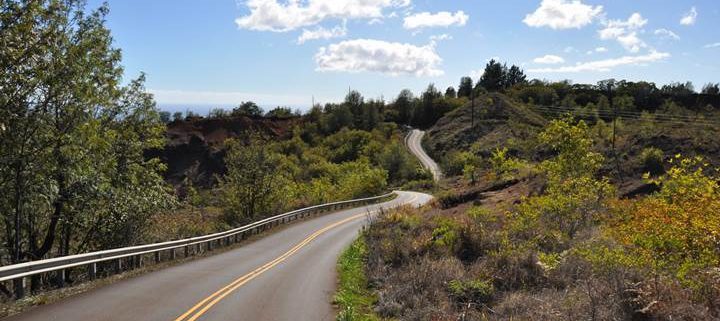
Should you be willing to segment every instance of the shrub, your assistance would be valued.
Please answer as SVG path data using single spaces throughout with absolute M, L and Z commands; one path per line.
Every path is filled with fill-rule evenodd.
M 478 279 L 466 281 L 456 280 L 449 281 L 448 289 L 452 298 L 458 303 L 464 304 L 473 303 L 486 303 L 490 301 L 494 294 L 495 290 L 493 285 L 490 281 Z
M 662 150 L 653 147 L 649 147 L 642 150 L 640 157 L 643 165 L 644 170 L 653 175 L 661 174 L 664 171 L 663 162 L 664 155 Z

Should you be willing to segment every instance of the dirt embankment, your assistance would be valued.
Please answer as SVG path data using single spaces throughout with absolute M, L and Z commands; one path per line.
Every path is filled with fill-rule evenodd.
M 159 157 L 168 167 L 164 177 L 171 185 L 178 187 L 187 177 L 195 186 L 204 187 L 212 186 L 216 181 L 216 175 L 221 175 L 225 172 L 224 159 L 225 152 L 224 143 L 228 138 L 242 138 L 256 132 L 269 139 L 282 139 L 289 138 L 292 134 L 292 128 L 303 120 L 299 118 L 267 118 L 261 117 L 253 118 L 241 116 L 243 117 L 211 118 L 192 118 L 180 121 L 174 121 L 168 124 L 166 133 L 167 143 L 164 150 L 151 152 L 151 156 Z

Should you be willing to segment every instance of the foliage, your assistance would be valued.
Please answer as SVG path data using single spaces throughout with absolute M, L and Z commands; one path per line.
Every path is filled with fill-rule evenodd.
M 275 213 L 284 202 L 283 198 L 287 195 L 284 191 L 288 178 L 284 176 L 285 172 L 281 170 L 280 156 L 270 150 L 268 146 L 257 137 L 252 137 L 250 142 L 244 144 L 236 140 L 226 141 L 227 153 L 225 160 L 227 172 L 220 181 L 220 189 L 222 190 L 225 210 L 224 221 L 231 226 L 234 226 L 252 221 L 260 217 Z
M 255 103 L 251 101 L 246 101 L 248 102 L 243 102 L 237 107 L 232 110 L 231 115 L 234 116 L 243 116 L 258 117 L 262 116 L 263 112 L 262 108 L 261 108 Z
M 365 272 L 365 263 L 367 259 L 368 251 L 364 238 L 360 237 L 349 246 L 341 255 L 338 261 L 337 269 L 339 282 L 337 291 L 334 298 L 334 302 L 339 306 L 340 310 L 337 320 L 349 321 L 352 320 L 380 320 L 372 311 L 372 306 L 377 299 L 368 288 L 368 282 Z
M 84 1 L 63 1 L 32 1 L 4 3 L 0 16 L 1 67 L 0 84 L 0 117 L 3 123 L 0 138 L 0 210 L 2 217 L 4 245 L 3 264 L 19 262 L 132 244 L 143 241 L 148 221 L 153 214 L 174 207 L 175 201 L 161 174 L 166 168 L 159 159 L 146 157 L 146 151 L 164 147 L 164 124 L 151 96 L 144 88 L 144 74 L 122 86 L 121 52 L 112 46 L 112 37 L 104 23 L 109 10 L 106 4 L 91 12 L 84 9 Z
M 649 147 L 642 150 L 640 157 L 644 169 L 650 174 L 654 175 L 661 174 L 664 169 L 663 163 L 664 159 L 664 155 L 663 151 L 657 148 Z
M 719 240 L 720 236 L 720 188 L 717 174 L 710 171 L 700 158 L 684 158 L 678 155 L 673 160 L 674 165 L 665 175 L 651 181 L 663 187 L 660 191 L 651 197 L 636 201 L 619 201 L 615 208 L 616 215 L 608 226 L 608 231 L 628 246 L 653 269 L 666 269 L 672 272 L 682 280 L 690 281 L 705 269 L 716 267 L 720 262 Z
M 476 303 L 485 303 L 491 300 L 495 291 L 492 283 L 486 280 L 470 280 L 468 281 L 452 280 L 448 285 L 449 290 L 452 297 L 461 304 Z

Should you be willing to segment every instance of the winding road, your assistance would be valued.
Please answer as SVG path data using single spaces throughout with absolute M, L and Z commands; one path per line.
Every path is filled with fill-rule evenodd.
M 232 250 L 191 261 L 97 288 L 52 304 L 37 307 L 6 320 L 79 321 L 103 320 L 122 321 L 149 320 L 153 321 L 236 320 L 264 321 L 279 320 L 335 320 L 335 312 L 331 303 L 336 287 L 336 263 L 339 255 L 357 236 L 359 231 L 367 222 L 369 215 L 379 210 L 404 205 L 419 206 L 431 200 L 431 195 L 413 192 L 397 192 L 399 197 L 384 203 L 340 211 L 289 225 L 284 229 Z
M 427 155 L 422 147 L 421 143 L 425 132 L 417 129 L 412 129 L 409 134 L 405 137 L 406 144 L 411 152 L 419 159 L 421 163 L 426 169 L 430 170 L 432 174 L 435 181 L 439 181 L 442 177 L 442 173 L 438 165 Z
M 237 248 L 113 283 L 46 305 L 40 306 L 3 320 L 22 321 L 77 321 L 81 320 L 116 321 L 157 320 L 161 321 L 230 320 L 274 321 L 289 320 L 335 320 L 336 312 L 331 304 L 336 288 L 336 264 L 339 255 L 357 236 L 370 217 L 381 210 L 405 205 L 420 206 L 430 201 L 432 196 L 422 193 L 398 191 L 395 199 L 379 204 L 344 210 L 290 224 L 281 231 L 275 232 Z M 407 146 L 432 173 L 435 180 L 442 178 L 439 166 L 422 150 L 421 141 L 425 132 L 413 129 L 406 137 Z

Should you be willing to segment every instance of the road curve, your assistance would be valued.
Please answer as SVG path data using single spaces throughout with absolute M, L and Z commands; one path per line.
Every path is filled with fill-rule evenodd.
M 50 321 L 104 320 L 121 321 L 127 320 L 178 321 L 211 320 L 306 320 L 310 321 L 335 320 L 335 313 L 331 303 L 336 287 L 336 263 L 339 255 L 357 236 L 358 232 L 367 221 L 368 213 L 406 204 L 416 206 L 423 205 L 433 197 L 427 194 L 412 192 L 398 192 L 399 196 L 391 201 L 375 205 L 345 210 L 292 224 L 280 232 L 274 233 L 238 248 L 125 280 L 65 299 L 53 304 L 38 307 L 7 319 L 21 321 L 35 320 Z
M 435 181 L 439 181 L 442 177 L 442 173 L 437 163 L 431 158 L 427 155 L 422 147 L 421 142 L 425 132 L 417 129 L 413 129 L 406 137 L 406 144 L 412 153 L 419 159 L 421 163 L 426 169 L 430 170 L 432 174 Z

